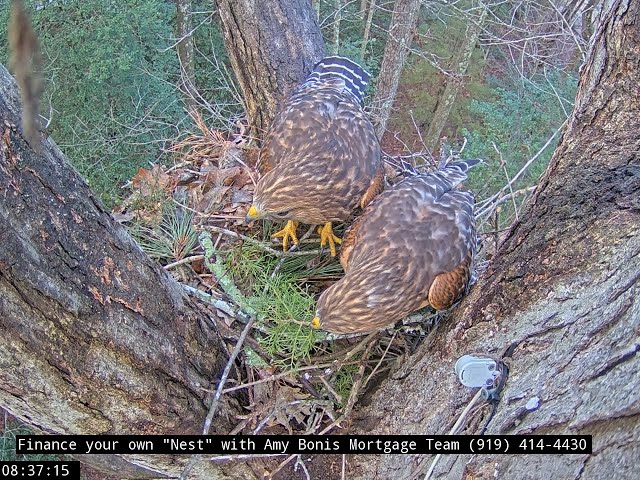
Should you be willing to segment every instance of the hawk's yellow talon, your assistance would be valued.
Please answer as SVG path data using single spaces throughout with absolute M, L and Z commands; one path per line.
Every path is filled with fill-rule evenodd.
M 331 222 L 327 222 L 323 227 L 318 227 L 317 231 L 321 238 L 321 242 L 320 246 L 323 247 L 328 244 L 330 249 L 331 256 L 334 257 L 336 256 L 336 244 L 341 244 L 342 240 L 338 237 L 333 234 Z
M 318 317 L 314 317 L 311 322 L 311 326 L 315 329 L 319 329 L 321 326 L 320 320 Z
M 296 234 L 296 230 L 299 222 L 295 221 L 289 220 L 284 228 L 272 235 L 273 238 L 282 237 L 283 239 L 283 251 L 288 251 L 289 239 L 290 237 L 293 241 L 293 243 L 297 245 L 299 241 Z

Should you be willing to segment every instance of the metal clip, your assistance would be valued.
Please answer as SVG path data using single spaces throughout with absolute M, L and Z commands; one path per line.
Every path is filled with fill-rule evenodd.
M 483 387 L 489 389 L 493 388 L 497 379 L 500 375 L 500 369 L 495 360 L 489 357 L 484 357 L 473 355 L 464 355 L 458 359 L 455 365 L 455 371 L 461 383 L 465 386 L 471 388 Z

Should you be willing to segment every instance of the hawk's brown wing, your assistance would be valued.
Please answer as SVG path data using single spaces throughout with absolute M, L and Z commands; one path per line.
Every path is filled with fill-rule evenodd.
M 380 147 L 373 127 L 360 107 L 333 89 L 329 87 L 315 90 L 312 94 L 295 97 L 277 120 L 263 147 L 263 157 L 269 158 L 273 167 L 259 182 L 256 196 L 266 204 L 265 208 L 274 211 L 287 210 L 289 206 L 298 205 L 301 210 L 294 220 L 310 223 L 323 223 L 329 221 L 344 221 L 359 203 L 375 179 L 380 167 Z
M 381 150 L 373 127 L 360 105 L 366 80 L 357 80 L 366 73 L 360 67 L 346 59 L 331 57 L 319 63 L 307 82 L 297 89 L 274 120 L 261 151 L 261 163 L 269 164 L 271 170 L 262 177 L 257 186 L 254 203 L 265 216 L 281 212 L 292 212 L 277 218 L 318 224 L 333 221 L 344 221 L 367 194 L 372 195 L 371 185 L 377 182 L 381 161 Z
M 365 210 L 346 235 L 341 259 L 346 272 L 344 278 L 324 291 L 318 303 L 318 315 L 322 328 L 335 332 L 370 331 L 393 323 L 432 300 L 435 308 L 446 308 L 455 301 L 468 282 L 471 263 L 475 249 L 476 238 L 473 211 L 473 197 L 470 193 L 454 189 L 455 185 L 465 178 L 467 169 L 474 161 L 453 163 L 444 170 L 432 174 L 409 178 L 379 196 Z

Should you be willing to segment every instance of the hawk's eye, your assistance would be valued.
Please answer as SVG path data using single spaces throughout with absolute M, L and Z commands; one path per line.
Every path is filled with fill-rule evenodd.
M 285 218 L 290 212 L 290 210 L 284 210 L 286 211 L 282 211 L 275 214 L 275 216 L 281 218 Z

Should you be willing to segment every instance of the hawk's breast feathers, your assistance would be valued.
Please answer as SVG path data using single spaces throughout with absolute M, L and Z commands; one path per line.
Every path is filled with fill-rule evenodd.
M 393 324 L 411 312 L 430 304 L 437 309 L 448 308 L 459 298 L 469 281 L 476 244 L 475 222 L 473 212 L 474 199 L 471 193 L 456 189 L 457 185 L 466 178 L 466 171 L 478 161 L 470 160 L 450 164 L 440 171 L 408 178 L 378 196 L 354 223 L 344 238 L 341 260 L 346 276 L 323 292 L 318 303 L 318 318 L 323 329 L 340 333 L 370 331 Z
M 328 57 L 319 62 L 307 79 L 291 96 L 273 122 L 260 153 L 261 162 L 271 168 L 259 181 L 255 192 L 254 205 L 263 217 L 301 221 L 305 223 L 322 224 L 326 222 L 346 220 L 371 187 L 382 174 L 380 147 L 373 126 L 362 109 L 364 92 L 370 75 L 356 63 L 341 57 Z M 282 211 L 290 214 L 277 216 Z

